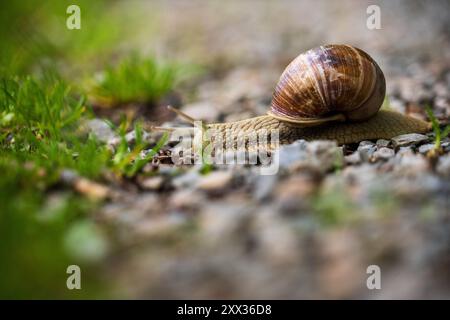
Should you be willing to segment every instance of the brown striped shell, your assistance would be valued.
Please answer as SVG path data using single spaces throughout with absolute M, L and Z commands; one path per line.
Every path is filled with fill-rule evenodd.
M 315 125 L 330 121 L 343 120 L 363 121 L 376 114 L 383 102 L 386 88 L 384 75 L 375 61 L 365 52 L 357 48 L 347 45 L 327 45 L 312 49 L 300 55 L 289 64 L 282 74 L 274 92 L 271 105 L 271 109 L 268 114 L 280 120 L 307 125 Z

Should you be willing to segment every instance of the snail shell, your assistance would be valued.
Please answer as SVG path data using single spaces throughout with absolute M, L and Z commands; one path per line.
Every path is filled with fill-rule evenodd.
M 276 119 L 288 122 L 306 125 L 315 125 L 330 121 L 341 120 L 362 121 L 368 119 L 377 113 L 383 102 L 386 88 L 385 79 L 383 73 L 375 61 L 365 52 L 357 48 L 347 45 L 327 45 L 315 48 L 301 54 L 290 63 L 282 74 L 274 92 L 271 105 L 271 110 L 267 113 Z

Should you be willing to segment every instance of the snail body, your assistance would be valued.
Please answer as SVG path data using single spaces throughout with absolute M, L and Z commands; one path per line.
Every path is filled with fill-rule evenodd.
M 278 130 L 279 136 L 279 144 L 288 144 L 300 139 L 309 141 L 314 140 L 333 140 L 340 144 L 344 144 L 357 143 L 364 140 L 391 139 L 399 135 L 409 133 L 424 133 L 430 131 L 431 128 L 429 123 L 394 111 L 380 110 L 376 115 L 365 121 L 355 122 L 330 122 L 315 126 L 301 126 L 277 119 L 269 115 L 266 115 L 240 121 L 225 123 L 220 123 L 208 125 L 208 128 L 215 132 L 213 135 L 222 135 L 222 141 L 226 141 L 227 138 L 231 138 L 235 144 L 240 139 L 246 139 L 255 135 L 264 134 L 273 130 Z M 269 148 L 276 148 L 277 144 L 269 144 Z
M 388 139 L 407 133 L 423 133 L 431 130 L 431 124 L 393 111 L 380 110 L 384 100 L 386 89 L 385 77 L 377 63 L 366 53 L 360 49 L 347 45 L 327 45 L 309 50 L 295 58 L 284 70 L 274 91 L 270 108 L 266 115 L 234 122 L 209 124 L 205 127 L 214 132 L 211 137 L 220 137 L 221 141 L 233 140 L 231 144 L 237 149 L 237 140 L 249 140 L 250 136 L 278 131 L 280 144 L 290 143 L 298 139 L 313 140 L 317 139 L 334 140 L 339 144 L 357 143 L 363 140 Z M 245 148 L 249 148 L 248 144 L 244 143 Z M 189 121 L 193 119 L 185 115 Z M 275 147 L 273 143 L 268 148 Z

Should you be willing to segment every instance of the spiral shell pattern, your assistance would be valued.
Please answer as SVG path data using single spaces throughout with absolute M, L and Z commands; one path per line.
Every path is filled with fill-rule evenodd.
M 326 118 L 337 114 L 342 115 L 349 120 L 365 120 L 373 116 L 379 109 L 383 102 L 386 88 L 384 75 L 375 61 L 365 52 L 357 48 L 347 45 L 327 45 L 315 48 L 301 54 L 290 63 L 282 74 L 273 95 L 270 114 L 289 122 L 301 122 L 302 120 Z

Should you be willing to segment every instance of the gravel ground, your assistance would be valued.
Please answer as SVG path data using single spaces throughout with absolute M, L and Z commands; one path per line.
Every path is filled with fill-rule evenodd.
M 450 138 L 442 139 L 442 155 L 431 155 L 434 137 L 431 133 L 426 135 L 413 134 L 388 140 L 362 141 L 358 144 L 339 146 L 330 141 L 298 142 L 280 148 L 280 169 L 277 175 L 263 176 L 251 166 L 222 166 L 205 175 L 195 166 L 177 166 L 165 163 L 148 165 L 134 181 L 111 187 L 117 194 L 95 215 L 99 223 L 109 226 L 116 246 L 105 264 L 105 273 L 120 288 L 117 295 L 143 298 L 450 298 Z M 447 1 L 434 1 L 432 6 L 419 1 L 378 2 L 382 11 L 382 30 L 369 31 L 365 25 L 367 3 L 363 1 L 275 2 L 194 2 L 160 3 L 158 24 L 162 32 L 151 44 L 158 47 L 162 54 L 203 62 L 208 68 L 205 75 L 181 88 L 177 93 L 180 108 L 192 116 L 209 122 L 238 120 L 265 113 L 276 81 L 289 60 L 306 49 L 325 43 L 350 43 L 367 51 L 379 62 L 386 75 L 390 108 L 426 120 L 424 108 L 428 104 L 442 124 L 449 122 L 450 110 L 450 7 Z M 366 285 L 368 265 L 380 265 L 382 277 L 382 290 L 368 290 Z M 115 138 L 93 123 L 90 128 L 108 141 Z M 180 124 L 179 119 L 173 119 L 161 125 Z

